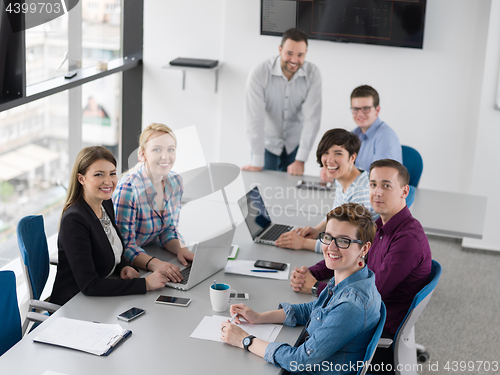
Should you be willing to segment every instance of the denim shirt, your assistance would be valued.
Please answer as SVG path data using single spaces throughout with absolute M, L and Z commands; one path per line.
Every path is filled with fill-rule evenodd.
M 291 305 L 286 303 L 281 303 L 278 308 L 283 308 L 286 318 L 283 324 L 288 326 L 307 325 L 308 339 L 298 347 L 293 347 L 285 343 L 270 342 L 265 351 L 264 360 L 292 372 L 302 372 L 316 374 L 356 374 L 358 367 L 362 363 L 366 349 L 373 335 L 380 318 L 380 312 L 381 298 L 375 286 L 375 274 L 366 267 L 353 274 L 335 286 L 334 278 L 332 278 L 317 300 L 304 304 Z

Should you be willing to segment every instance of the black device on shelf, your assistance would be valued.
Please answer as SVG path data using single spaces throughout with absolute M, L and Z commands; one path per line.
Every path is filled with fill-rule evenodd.
M 281 36 L 287 29 L 295 27 L 305 32 L 310 39 L 314 39 L 341 42 L 348 42 L 416 48 L 422 48 L 425 18 L 426 0 L 310 0 L 306 1 L 272 0 L 261 0 L 261 35 L 270 35 Z
M 171 61 L 170 60 L 170 65 L 175 66 L 187 67 L 202 68 L 209 69 L 217 66 L 218 64 L 218 60 L 201 59 L 185 58 L 178 58 Z

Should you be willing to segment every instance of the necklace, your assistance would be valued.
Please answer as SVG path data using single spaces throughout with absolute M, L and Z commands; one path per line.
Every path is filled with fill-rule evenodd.
M 111 245 L 115 244 L 114 243 L 114 237 L 112 236 L 111 229 L 111 221 L 105 210 L 103 206 L 101 206 L 102 212 L 103 212 L 103 216 L 99 220 L 104 230 L 105 234 L 106 234 Z

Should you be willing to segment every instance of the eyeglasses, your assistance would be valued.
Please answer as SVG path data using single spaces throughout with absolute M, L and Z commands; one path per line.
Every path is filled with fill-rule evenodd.
M 368 114 L 370 112 L 371 108 L 374 108 L 374 106 L 367 106 L 363 107 L 351 107 L 350 109 L 352 113 L 353 114 L 357 114 L 359 110 L 361 110 L 363 114 Z
M 364 243 L 360 240 L 352 240 L 348 238 L 344 238 L 334 237 L 326 233 L 323 232 L 319 234 L 319 238 L 320 242 L 326 245 L 329 245 L 334 241 L 337 247 L 341 249 L 346 249 L 350 247 L 351 243 L 357 243 L 362 244 Z

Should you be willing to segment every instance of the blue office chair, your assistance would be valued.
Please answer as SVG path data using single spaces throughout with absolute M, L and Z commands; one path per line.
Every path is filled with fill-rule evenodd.
M 412 186 L 417 187 L 423 170 L 423 161 L 421 156 L 419 152 L 413 148 L 408 146 L 402 146 L 402 154 L 403 164 L 407 169 L 410 175 L 410 180 L 409 184 Z
M 433 260 L 429 283 L 415 296 L 406 316 L 395 335 L 393 344 L 394 354 L 394 363 L 396 375 L 418 375 L 415 371 L 417 367 L 417 347 L 424 348 L 415 343 L 414 325 L 417 320 L 427 305 L 438 282 L 442 272 L 442 267 L 437 261 Z M 428 358 L 428 353 L 426 357 Z
M 21 320 L 18 306 L 16 288 L 16 281 L 14 271 L 0 271 L 0 283 L 2 290 L 0 294 L 0 356 L 1 356 L 22 338 Z
M 40 301 L 40 298 L 46 283 L 49 273 L 49 261 L 47 241 L 44 229 L 43 217 L 40 214 L 35 216 L 27 216 L 20 220 L 17 227 L 17 236 L 19 248 L 23 261 L 23 269 L 30 296 L 28 312 L 39 310 L 50 312 L 56 311 L 60 306 L 52 303 Z M 28 319 L 24 321 L 22 333 L 24 334 L 29 324 Z
M 363 360 L 363 366 L 358 370 L 357 375 L 365 375 L 367 371 L 373 357 L 378 344 L 382 334 L 386 319 L 386 310 L 385 305 L 382 301 L 380 311 L 380 319 L 378 325 L 370 342 L 365 353 L 365 356 Z

